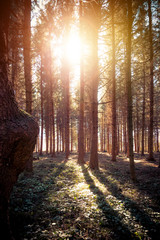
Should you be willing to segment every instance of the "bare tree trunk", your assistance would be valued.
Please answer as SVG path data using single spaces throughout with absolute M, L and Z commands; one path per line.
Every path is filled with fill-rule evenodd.
M 123 145 L 124 153 L 127 154 L 127 139 L 126 126 L 126 118 L 124 115 L 123 120 L 123 140 L 124 138 L 123 142 L 124 140 Z
M 108 123 L 107 128 L 107 152 L 110 153 L 110 128 Z
M 145 143 L 145 100 L 146 92 L 145 87 L 146 89 L 145 84 L 146 79 L 145 70 L 145 62 L 143 65 L 143 103 L 142 118 L 142 148 L 141 155 L 144 156 L 144 155 L 145 147 L 144 149 Z M 144 57 L 144 54 L 143 55 Z
M 104 131 L 103 140 L 104 148 L 104 152 L 106 152 L 106 124 L 104 122 Z
M 24 8 L 25 6 L 24 15 L 24 31 L 23 35 L 24 47 L 23 45 L 24 51 L 24 65 L 25 81 L 26 99 L 26 111 L 31 114 L 32 112 L 32 88 L 31 71 L 31 0 L 25 0 L 24 3 L 25 3 Z
M 148 0 L 148 6 L 149 24 L 149 33 L 150 51 L 150 114 L 149 131 L 149 155 L 148 160 L 153 161 L 155 160 L 153 154 L 153 113 L 153 106 L 154 102 L 153 101 L 154 91 L 153 74 L 153 43 L 152 26 L 152 19 L 151 4 L 151 0 Z
M 31 69 L 31 0 L 25 0 L 24 3 L 24 26 L 23 41 L 24 61 L 24 67 L 25 81 L 26 99 L 26 111 L 30 114 L 32 114 L 32 88 Z M 33 170 L 33 157 L 32 155 L 26 166 L 26 171 L 31 173 Z
M 70 137 L 69 128 L 69 114 L 70 110 L 69 91 L 69 72 L 70 71 L 66 70 L 65 75 L 65 85 L 66 83 L 65 88 L 65 155 L 67 160 L 69 156 L 69 141 Z
M 78 162 L 79 164 L 83 164 L 85 163 L 84 158 L 84 71 L 83 54 L 83 47 L 81 42 L 81 48 L 80 65 L 80 102 L 79 111 L 80 109 L 79 118 L 79 129 L 78 146 Z M 79 11 L 80 23 L 80 36 L 82 36 L 83 27 L 82 24 L 82 1 L 80 0 L 80 7 Z
M 159 151 L 159 133 L 158 122 L 157 120 L 157 124 L 156 135 L 156 149 L 158 153 Z
M 116 154 L 117 150 L 116 145 L 117 140 L 116 125 L 116 87 L 115 70 L 115 29 L 114 22 L 115 8 L 114 10 L 115 5 L 115 1 L 113 0 L 111 2 L 111 7 L 112 23 L 111 21 L 112 29 L 112 161 L 116 161 Z
M 92 62 L 93 66 L 92 71 L 92 90 L 91 88 L 92 94 L 91 92 L 92 96 L 91 102 L 92 101 L 91 105 L 92 119 L 92 133 L 91 144 L 90 163 L 89 161 L 90 168 L 94 169 L 98 169 L 98 103 L 97 96 L 99 79 L 98 78 L 98 36 L 99 20 L 100 12 L 99 14 L 100 8 L 99 1 L 97 1 L 92 3 L 93 12 L 91 21 L 93 22 L 92 37 Z
M 105 151 L 104 150 L 104 112 L 102 112 L 102 116 L 100 130 L 100 140 L 101 148 L 101 152 Z
M 40 85 L 41 97 L 41 138 L 40 151 L 40 155 L 44 154 L 43 153 L 43 132 L 44 128 L 43 130 L 44 126 L 44 118 L 43 114 L 44 116 L 43 111 L 43 97 L 44 99 L 43 94 L 43 82 L 42 67 L 43 67 L 42 64 L 42 55 L 41 58 L 41 81 Z
M 134 161 L 133 146 L 133 135 L 132 116 L 132 98 L 131 79 L 131 41 L 132 23 L 132 0 L 128 0 L 127 2 L 128 8 L 128 33 L 127 52 L 127 66 L 126 70 L 127 88 L 127 114 L 128 132 L 128 138 L 129 150 L 130 168 L 130 172 L 132 180 L 134 181 L 136 180 L 135 169 Z
M 136 101 L 137 105 L 136 103 L 137 107 L 136 106 L 137 115 L 136 113 L 137 117 L 136 115 L 137 119 L 136 126 L 137 130 L 137 134 L 136 136 L 137 142 L 137 149 L 136 150 L 138 154 L 140 149 L 139 142 L 139 129 L 140 131 L 139 126 L 139 115 L 138 110 L 139 112 L 138 105 L 138 98 Z
M 46 100 L 47 102 L 45 105 L 45 126 L 46 140 L 46 154 L 48 154 L 49 150 L 49 113 L 48 104 L 48 100 Z M 45 98 L 48 99 L 48 97 Z

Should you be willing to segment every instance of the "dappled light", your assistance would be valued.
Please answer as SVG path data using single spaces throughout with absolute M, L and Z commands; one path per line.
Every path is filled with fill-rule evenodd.
M 160 216 L 156 209 L 158 206 L 150 196 L 141 189 L 141 185 L 145 184 L 145 180 L 141 179 L 142 182 L 134 184 L 129 180 L 128 175 L 123 174 L 124 166 L 127 162 L 120 159 L 118 165 L 114 164 L 110 164 L 106 170 L 105 166 L 110 160 L 110 156 L 106 159 L 104 154 L 99 154 L 101 167 L 100 170 L 90 170 L 87 164 L 81 166 L 76 164 L 77 154 L 72 154 L 69 160 L 65 161 L 64 155 L 60 154 L 58 158 L 42 157 L 34 162 L 34 175 L 30 178 L 26 179 L 24 175 L 21 175 L 17 184 L 14 189 L 11 200 L 11 205 L 10 216 L 15 218 L 13 225 L 13 230 L 18 239 L 22 238 L 34 238 L 41 239 L 42 237 L 48 239 L 85 239 L 89 238 L 94 239 L 105 239 L 110 236 L 111 239 L 136 239 L 142 237 L 149 237 L 155 240 L 159 227 L 158 220 Z M 21 233 L 15 230 L 19 227 L 19 223 L 22 229 Z M 149 178 L 149 172 L 144 176 Z M 89 158 L 86 155 L 86 164 Z M 123 177 L 125 180 L 125 186 L 123 183 Z M 142 169 L 142 165 L 137 166 Z

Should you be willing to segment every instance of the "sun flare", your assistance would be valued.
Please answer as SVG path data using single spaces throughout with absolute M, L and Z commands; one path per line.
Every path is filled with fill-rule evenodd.
M 68 41 L 67 46 L 67 56 L 69 63 L 73 65 L 78 64 L 79 64 L 80 60 L 80 40 L 79 36 L 75 34 L 71 34 Z

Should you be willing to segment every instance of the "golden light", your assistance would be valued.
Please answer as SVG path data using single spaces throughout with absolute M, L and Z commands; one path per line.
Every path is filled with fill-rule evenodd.
M 80 63 L 80 47 L 81 49 L 80 44 L 81 44 L 80 39 L 78 35 L 78 34 L 71 33 L 69 37 L 69 39 L 67 45 L 67 57 L 70 64 L 72 67 L 72 65 L 76 65 Z

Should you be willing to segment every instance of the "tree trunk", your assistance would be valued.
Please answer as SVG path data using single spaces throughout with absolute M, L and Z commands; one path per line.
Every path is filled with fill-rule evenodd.
M 24 66 L 25 82 L 26 100 L 26 111 L 30 114 L 32 114 L 32 89 L 31 70 L 31 0 L 25 0 L 24 3 L 24 25 L 23 42 Z M 32 172 L 33 170 L 33 158 L 32 155 L 26 166 L 26 171 L 28 172 Z
M 142 118 L 142 148 L 141 155 L 144 156 L 144 153 L 145 149 L 144 147 L 145 143 L 144 145 L 145 141 L 145 98 L 146 94 L 145 85 L 146 78 L 145 73 L 145 62 L 143 65 L 143 103 Z M 145 60 L 144 58 L 143 56 L 143 60 Z M 143 55 L 144 57 L 144 52 Z
M 132 0 L 128 0 L 127 2 L 128 8 L 128 33 L 127 52 L 127 65 L 126 69 L 127 91 L 127 114 L 128 132 L 128 138 L 129 152 L 130 168 L 130 172 L 132 180 L 134 181 L 136 180 L 135 169 L 134 161 L 133 146 L 133 135 L 132 116 L 132 98 L 131 79 L 131 41 L 132 23 Z
M 65 76 L 65 155 L 66 159 L 68 159 L 70 151 L 69 150 L 69 144 L 70 140 L 69 142 L 70 137 L 69 128 L 69 118 L 70 108 L 69 93 L 69 69 L 66 69 Z
M 81 42 L 81 48 L 80 65 L 80 101 L 79 112 L 80 110 L 79 117 L 79 129 L 78 146 L 78 162 L 79 164 L 83 164 L 85 163 L 84 158 L 84 74 L 83 51 L 83 47 Z M 80 0 L 80 7 L 79 11 L 80 23 L 80 35 L 82 38 L 82 33 L 83 29 L 82 24 L 82 1 Z
M 17 180 L 18 176 L 25 168 L 28 161 L 32 155 L 36 141 L 36 139 L 38 132 L 38 124 L 34 121 L 30 115 L 26 113 L 19 110 L 15 101 L 14 91 L 13 90 L 8 79 L 7 70 L 7 55 L 6 36 L 6 32 L 8 28 L 6 25 L 8 21 L 9 15 L 10 5 L 8 0 L 4 2 L 0 2 L 0 229 L 1 235 L 5 240 L 9 240 L 13 239 L 11 234 L 9 222 L 8 209 L 10 195 L 14 185 Z
M 107 128 L 107 152 L 110 153 L 110 127 L 108 123 Z
M 116 87 L 115 70 L 115 30 L 114 21 L 115 9 L 114 11 L 115 5 L 115 1 L 113 0 L 111 2 L 111 9 L 112 23 L 111 21 L 112 29 L 112 161 L 116 161 L 116 154 L 117 150 L 116 145 L 117 139 L 116 130 Z
M 155 160 L 153 156 L 153 103 L 154 90 L 153 75 L 153 45 L 152 24 L 152 19 L 151 4 L 151 0 L 148 0 L 148 6 L 149 24 L 149 33 L 150 51 L 150 111 L 149 134 L 149 155 L 148 160 L 153 161 Z
M 97 96 L 99 79 L 98 76 L 99 75 L 98 70 L 98 34 L 99 22 L 100 12 L 99 14 L 100 8 L 99 1 L 95 2 L 92 2 L 92 16 L 91 20 L 93 23 L 93 28 L 91 29 L 92 33 L 92 73 L 91 80 L 92 78 L 91 94 L 92 100 L 91 98 L 92 104 L 91 102 L 92 122 L 92 132 L 91 145 L 90 162 L 89 164 L 91 169 L 98 169 L 98 101 Z
M 43 153 L 43 131 L 44 123 L 43 108 L 43 97 L 44 99 L 43 94 L 43 81 L 42 66 L 43 68 L 42 63 L 42 55 L 41 57 L 41 81 L 40 85 L 41 97 L 41 138 L 40 151 L 40 155 L 44 154 Z
M 56 146 L 57 153 L 58 153 L 60 149 L 59 142 L 59 114 L 57 110 L 56 117 L 56 133 L 57 143 L 56 141 L 57 148 Z
M 45 112 L 45 128 L 46 142 L 46 154 L 48 154 L 49 148 L 49 114 L 48 103 L 49 99 L 48 101 L 48 94 L 46 97 Z
M 24 13 L 24 27 L 23 40 L 24 58 L 24 65 L 25 81 L 26 99 L 26 110 L 30 115 L 32 112 L 32 91 L 31 72 L 31 53 L 30 55 L 31 47 L 31 0 L 25 0 L 24 3 L 25 4 L 24 7 L 25 8 Z

